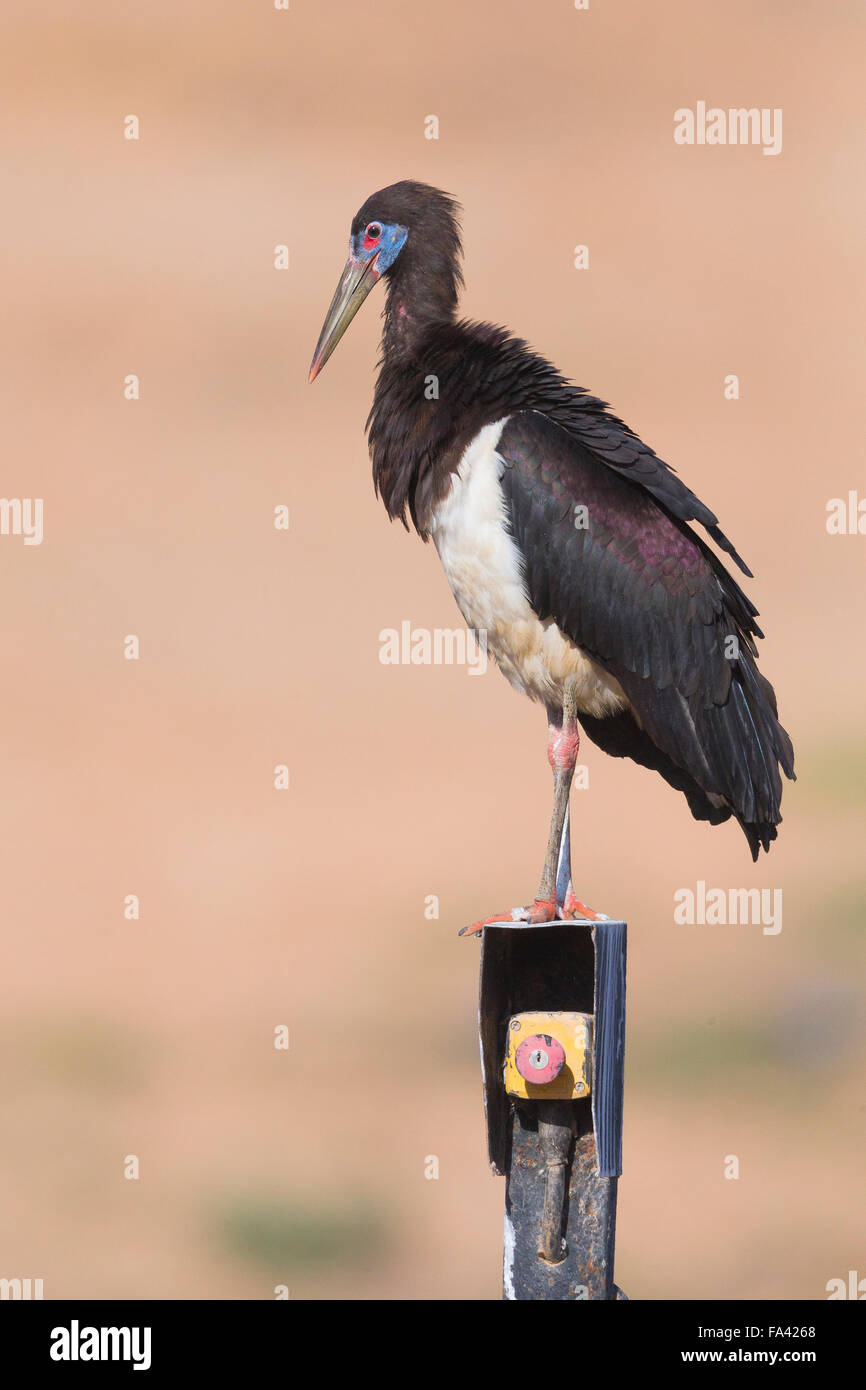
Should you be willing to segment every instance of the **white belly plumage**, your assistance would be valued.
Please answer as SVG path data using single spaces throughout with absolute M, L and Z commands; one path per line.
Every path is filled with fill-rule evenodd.
M 578 708 L 598 717 L 614 713 L 629 704 L 620 686 L 560 630 L 552 618 L 542 622 L 532 609 L 527 596 L 520 554 L 506 527 L 505 503 L 499 480 L 504 466 L 496 451 L 507 417 L 482 429 L 465 451 L 449 492 L 431 517 L 430 532 L 458 607 L 469 627 L 486 635 L 487 648 L 512 686 L 549 706 L 561 704 L 566 682 L 573 688 Z

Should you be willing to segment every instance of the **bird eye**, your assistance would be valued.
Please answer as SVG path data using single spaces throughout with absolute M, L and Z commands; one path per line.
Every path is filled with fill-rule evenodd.
M 370 223 L 365 230 L 365 235 L 371 240 L 377 240 L 381 235 L 382 229 L 380 225 L 376 223 Z

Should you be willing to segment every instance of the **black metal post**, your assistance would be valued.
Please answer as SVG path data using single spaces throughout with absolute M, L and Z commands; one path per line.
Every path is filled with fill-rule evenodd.
M 571 1300 L 624 1298 L 613 1281 L 617 1180 L 620 1173 L 624 1060 L 626 927 L 622 921 L 568 922 L 535 925 L 502 923 L 486 927 L 483 934 L 479 1018 L 489 1153 L 493 1173 L 506 1176 L 503 1297 L 518 1300 Z M 528 1032 L 524 1048 L 516 1051 L 516 1040 Z

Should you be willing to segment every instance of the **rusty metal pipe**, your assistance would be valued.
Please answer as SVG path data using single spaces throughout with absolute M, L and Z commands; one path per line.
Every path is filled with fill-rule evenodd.
M 544 1192 L 538 1254 L 549 1264 L 559 1264 L 566 1258 L 567 1248 L 563 1235 L 574 1133 L 573 1107 L 568 1101 L 538 1102 L 538 1132 L 544 1168 Z

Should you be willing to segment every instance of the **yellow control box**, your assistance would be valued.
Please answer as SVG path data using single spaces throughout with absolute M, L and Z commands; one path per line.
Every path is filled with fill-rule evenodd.
M 519 1099 L 582 1099 L 591 1093 L 592 1015 L 574 1012 L 537 1012 L 515 1014 L 508 1021 L 504 1082 L 507 1095 Z

